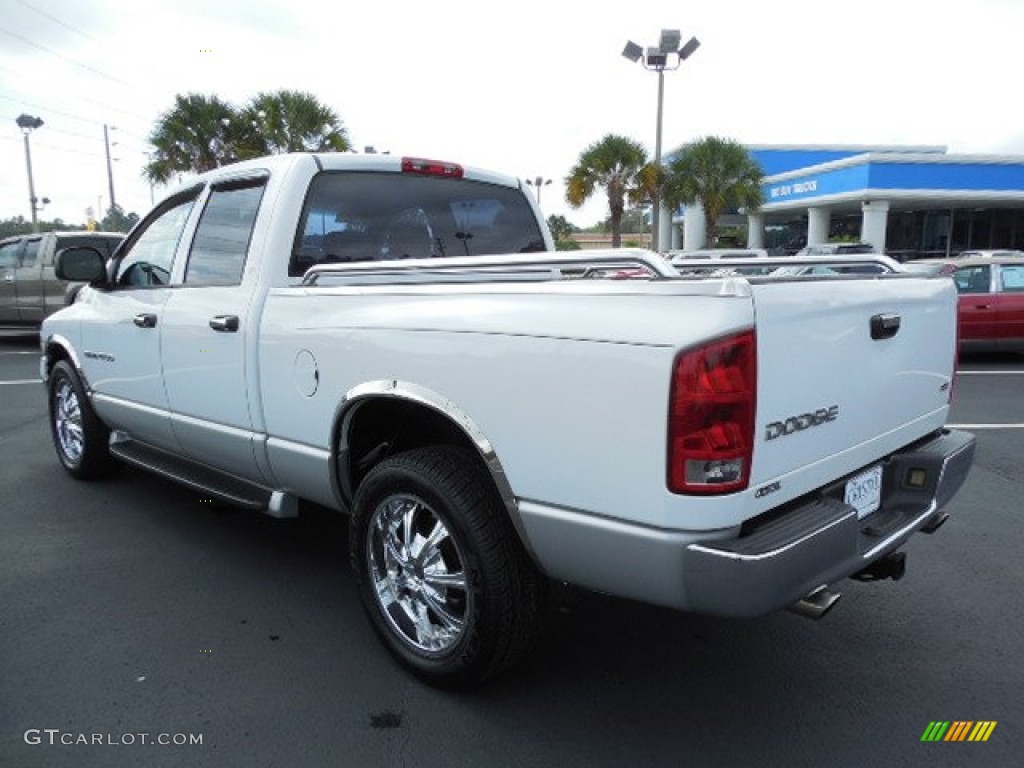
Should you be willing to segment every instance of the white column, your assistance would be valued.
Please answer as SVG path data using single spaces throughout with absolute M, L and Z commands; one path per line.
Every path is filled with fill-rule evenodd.
M 683 250 L 696 250 L 704 248 L 706 235 L 703 208 L 698 204 L 694 204 L 685 207 L 684 243 Z
M 826 207 L 808 207 L 808 216 L 807 246 L 826 243 L 828 240 L 830 224 L 830 209 Z
M 864 201 L 862 205 L 861 241 L 872 245 L 877 252 L 883 252 L 885 247 L 887 228 L 888 213 L 890 205 L 889 201 Z
M 762 213 L 751 213 L 747 212 L 747 219 L 748 228 L 747 243 L 747 248 L 764 248 L 764 218 Z

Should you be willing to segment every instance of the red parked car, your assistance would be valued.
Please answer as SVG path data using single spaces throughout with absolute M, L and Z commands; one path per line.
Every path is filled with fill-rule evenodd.
M 915 261 L 903 266 L 909 271 L 933 271 L 937 275 L 948 275 L 952 277 L 959 293 L 959 320 L 958 325 L 961 350 L 1011 350 L 1024 351 L 1024 256 L 968 256 L 948 259 Z

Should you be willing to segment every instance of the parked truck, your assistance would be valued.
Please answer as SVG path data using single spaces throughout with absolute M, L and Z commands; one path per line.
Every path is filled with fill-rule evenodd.
M 117 233 L 78 231 L 64 231 L 8 237 L 0 241 L 0 330 L 26 330 L 36 333 L 43 319 L 64 306 L 68 286 L 66 282 L 58 280 L 54 273 L 54 258 L 58 251 L 78 245 L 90 245 L 106 256 L 110 256 L 124 238 L 123 234 Z
M 935 532 L 973 463 L 974 436 L 946 428 L 956 362 L 956 293 L 951 281 L 896 273 L 823 277 L 682 277 L 662 256 L 639 250 L 556 253 L 537 204 L 516 178 L 446 162 L 386 156 L 295 154 L 249 161 L 205 173 L 169 196 L 139 223 L 111 261 L 86 246 L 62 251 L 57 275 L 88 283 L 74 302 L 42 324 L 42 365 L 56 454 L 66 470 L 82 480 L 103 475 L 119 462 L 139 466 L 236 503 L 287 518 L 307 499 L 351 515 L 350 557 L 364 607 L 379 637 L 399 662 L 432 685 L 458 687 L 476 684 L 512 664 L 531 645 L 542 611 L 545 585 L 554 580 L 675 609 L 747 618 L 789 607 L 820 616 L 834 604 L 841 579 L 899 578 L 904 566 L 900 549 L 915 532 Z

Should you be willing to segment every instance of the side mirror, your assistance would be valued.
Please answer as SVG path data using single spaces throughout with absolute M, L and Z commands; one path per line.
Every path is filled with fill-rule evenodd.
M 57 253 L 55 264 L 55 275 L 60 280 L 101 284 L 106 282 L 107 276 L 104 257 L 98 250 L 89 246 L 76 246 L 63 249 Z

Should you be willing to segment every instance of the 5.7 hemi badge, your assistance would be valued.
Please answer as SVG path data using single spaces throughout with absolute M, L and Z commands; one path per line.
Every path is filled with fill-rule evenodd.
M 765 440 L 769 441 L 827 423 L 838 419 L 839 405 L 832 405 L 817 410 L 786 418 L 785 420 L 772 422 L 766 425 L 765 432 Z

